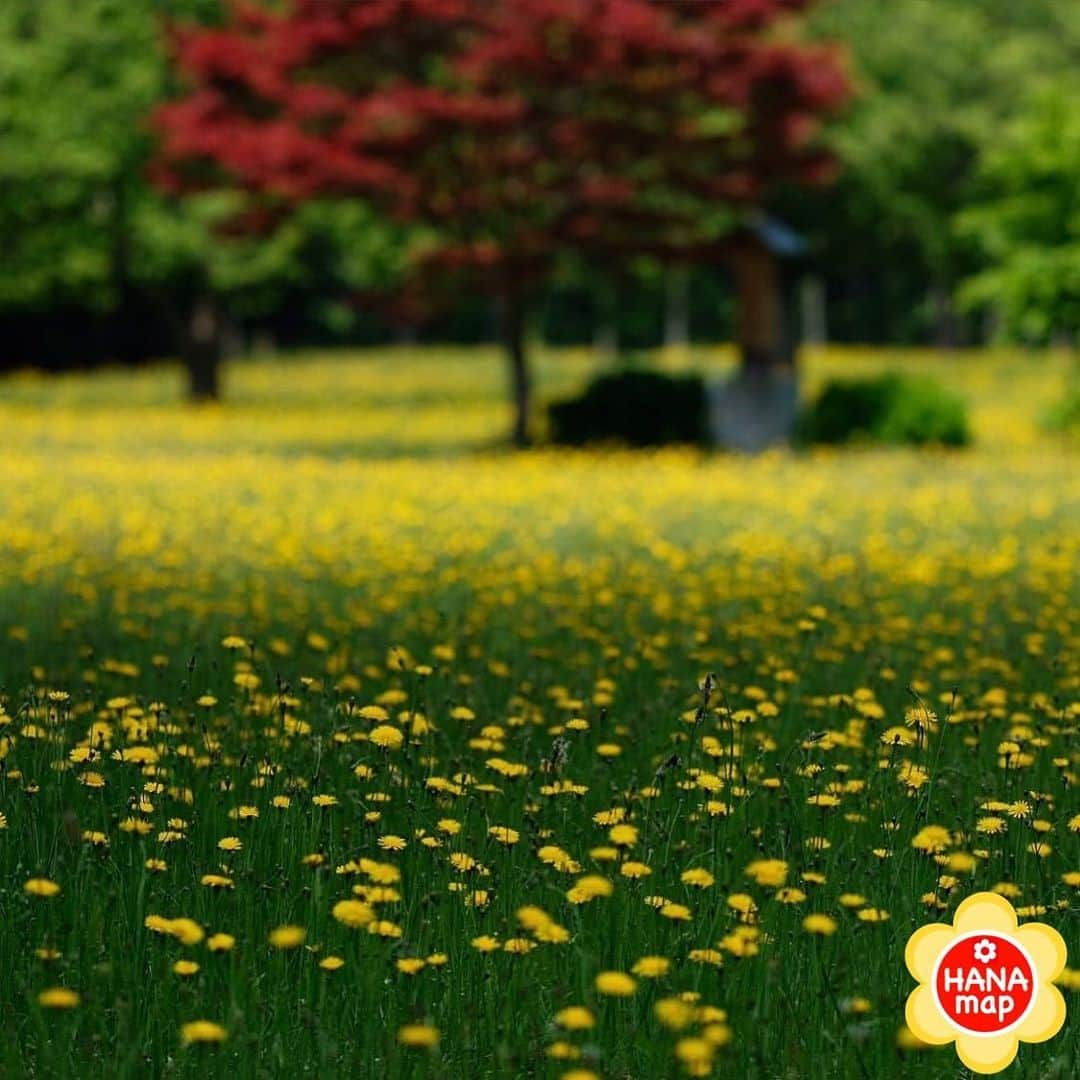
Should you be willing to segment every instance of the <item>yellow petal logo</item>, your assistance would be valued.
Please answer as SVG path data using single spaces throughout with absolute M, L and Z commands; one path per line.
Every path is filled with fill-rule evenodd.
M 990 1074 L 1004 1070 L 1016 1057 L 1019 1040 L 1030 1043 L 1047 1041 L 1061 1029 L 1067 1013 L 1063 996 L 1052 983 L 1064 969 L 1067 958 L 1065 942 L 1055 929 L 1037 922 L 1018 927 L 1016 911 L 1005 897 L 986 892 L 973 895 L 959 905 L 952 925 L 937 923 L 921 927 L 910 937 L 905 952 L 906 967 L 919 984 L 908 997 L 905 1017 L 910 1030 L 926 1044 L 943 1045 L 955 1040 L 957 1054 L 965 1066 L 977 1073 Z

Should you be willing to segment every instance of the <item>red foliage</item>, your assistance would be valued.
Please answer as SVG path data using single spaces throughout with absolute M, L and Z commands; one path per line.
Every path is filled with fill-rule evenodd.
M 509 277 L 535 272 L 557 251 L 576 247 L 589 253 L 651 250 L 687 254 L 715 241 L 704 224 L 716 202 L 756 204 L 779 182 L 813 183 L 828 178 L 831 162 L 814 144 L 821 120 L 845 102 L 849 85 L 834 51 L 802 42 L 787 24 L 810 0 L 295 0 L 278 13 L 245 5 L 223 30 L 178 29 L 173 36 L 176 62 L 191 84 L 186 96 L 160 110 L 161 182 L 178 188 L 224 182 L 287 201 L 330 195 L 367 197 L 403 219 L 437 225 L 446 245 L 432 260 L 443 267 L 466 264 Z

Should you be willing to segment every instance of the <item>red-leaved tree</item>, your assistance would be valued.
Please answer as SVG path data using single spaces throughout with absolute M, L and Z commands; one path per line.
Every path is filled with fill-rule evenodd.
M 649 252 L 668 259 L 725 258 L 733 265 L 745 306 L 763 313 L 743 321 L 743 356 L 749 364 L 774 361 L 775 303 L 752 294 L 775 288 L 759 252 L 732 240 L 739 212 L 760 206 L 778 183 L 819 183 L 833 164 L 814 142 L 820 122 L 846 98 L 847 83 L 834 50 L 798 39 L 796 17 L 812 0 L 296 0 L 275 9 L 239 6 L 225 29 L 177 29 L 174 54 L 190 90 L 162 110 L 161 182 L 179 189 L 225 183 L 245 189 L 270 213 L 313 197 L 364 198 L 397 218 L 428 226 L 429 241 L 415 261 L 419 281 L 448 273 L 498 296 L 514 398 L 514 441 L 529 439 L 530 379 L 524 343 L 527 300 L 561 253 L 572 251 L 596 261 Z

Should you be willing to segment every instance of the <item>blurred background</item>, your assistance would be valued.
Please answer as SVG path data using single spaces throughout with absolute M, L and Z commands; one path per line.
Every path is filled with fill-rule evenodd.
M 1038 408 L 1068 410 L 1070 354 L 1080 323 L 1080 8 L 1054 0 L 888 0 L 652 0 L 439 0 L 299 0 L 232 6 L 212 0 L 6 0 L 0 8 L 0 371 L 54 371 L 171 361 L 152 394 L 220 398 L 224 360 L 243 388 L 242 360 L 331 348 L 397 369 L 404 357 L 449 372 L 424 345 L 455 347 L 460 379 L 485 386 L 502 343 L 517 442 L 550 435 L 578 442 L 595 433 L 644 442 L 699 438 L 754 448 L 801 430 L 785 391 L 719 397 L 706 375 L 741 363 L 772 385 L 802 347 L 815 390 L 846 364 L 825 344 L 920 348 L 919 370 L 975 347 L 1058 353 Z M 549 418 L 537 400 L 578 387 L 588 375 L 643 367 L 706 374 L 700 388 L 612 380 L 595 404 Z M 694 415 L 689 425 L 607 431 L 596 413 L 631 410 L 642 397 Z M 832 403 L 844 413 L 870 408 L 862 396 Z M 961 442 L 955 431 L 933 428 L 926 441 Z M 748 432 L 737 418 L 755 410 L 766 419 Z

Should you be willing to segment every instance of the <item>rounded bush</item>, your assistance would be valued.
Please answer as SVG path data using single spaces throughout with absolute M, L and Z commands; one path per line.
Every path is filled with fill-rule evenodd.
M 1076 380 L 1066 390 L 1059 401 L 1054 405 L 1045 418 L 1045 427 L 1052 432 L 1080 435 L 1080 379 Z
M 816 400 L 804 409 L 799 422 L 799 441 L 808 444 L 840 444 L 855 441 L 904 445 L 935 445 L 957 447 L 970 444 L 971 434 L 965 401 L 933 379 L 887 374 L 867 379 L 839 379 L 828 382 Z
M 552 404 L 549 408 L 551 438 L 556 443 L 580 445 L 593 441 L 618 441 L 633 446 L 651 446 L 672 443 L 703 443 L 706 439 L 706 396 L 703 378 L 698 375 L 669 375 L 643 370 L 630 370 L 601 375 L 592 381 L 580 396 Z

